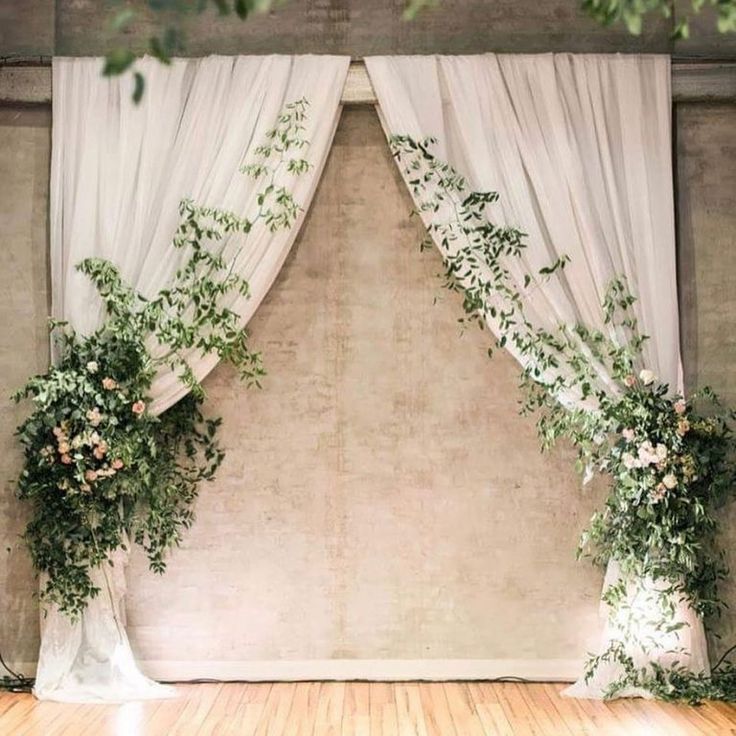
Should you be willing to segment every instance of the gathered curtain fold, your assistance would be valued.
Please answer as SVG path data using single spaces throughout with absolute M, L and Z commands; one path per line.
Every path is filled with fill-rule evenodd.
M 558 325 L 579 323 L 608 333 L 600 303 L 612 278 L 624 276 L 638 300 L 635 306 L 641 332 L 650 337 L 644 344 L 642 366 L 653 370 L 674 394 L 683 390 L 679 335 L 671 142 L 671 101 L 669 57 L 663 56 L 542 54 L 538 55 L 486 54 L 473 56 L 407 56 L 366 58 L 366 65 L 377 97 L 379 113 L 387 134 L 436 139 L 436 155 L 466 177 L 472 190 L 500 192 L 500 199 L 493 209 L 499 224 L 517 227 L 527 234 L 527 247 L 511 269 L 522 294 L 523 277 L 567 255 L 571 259 L 559 276 L 541 284 L 525 301 L 525 312 L 534 326 L 554 330 Z M 679 637 L 680 655 L 659 651 L 659 664 L 678 662 L 696 672 L 707 671 L 708 661 L 703 624 L 685 602 L 678 609 L 678 619 L 688 624 Z M 599 667 L 594 680 L 578 682 L 568 693 L 580 697 L 599 697 L 622 672 L 614 665 Z M 602 388 L 616 392 L 615 382 L 601 365 L 598 377 Z M 652 660 L 652 654 L 629 652 L 638 666 Z M 618 580 L 618 567 L 610 564 L 604 587 Z M 432 224 L 446 212 L 422 212 L 426 225 Z M 601 652 L 616 631 L 607 620 Z M 602 605 L 602 615 L 608 620 L 609 609 Z
M 310 143 L 301 154 L 312 166 L 306 175 L 289 179 L 289 189 L 302 210 L 293 228 L 273 232 L 259 221 L 233 255 L 232 268 L 250 284 L 249 297 L 236 296 L 226 305 L 240 316 L 243 327 L 264 298 L 284 262 L 315 192 L 340 114 L 340 100 L 349 63 L 349 57 L 273 55 L 174 59 L 168 67 L 149 57 L 136 62 L 146 81 L 146 92 L 140 104 L 133 103 L 131 77 L 103 78 L 101 58 L 56 58 L 53 62 L 53 122 L 50 202 L 52 314 L 85 335 L 100 327 L 104 306 L 88 279 L 74 269 L 86 257 L 109 259 L 133 287 L 148 297 L 166 286 L 187 255 L 171 244 L 179 219 L 179 202 L 186 197 L 198 204 L 231 211 L 242 217 L 254 216 L 260 184 L 239 171 L 252 160 L 267 131 L 274 127 L 285 104 L 305 98 L 309 104 L 303 137 Z M 52 607 L 41 619 L 42 637 L 35 691 L 38 698 L 74 701 L 111 701 L 166 696 L 170 691 L 144 677 L 137 669 L 124 628 L 124 550 L 118 551 L 109 570 L 93 570 L 93 581 L 103 590 L 74 624 Z M 153 380 L 151 412 L 160 414 L 188 392 L 171 371 L 162 370 Z M 185 357 L 200 381 L 215 367 L 218 358 L 190 351 Z

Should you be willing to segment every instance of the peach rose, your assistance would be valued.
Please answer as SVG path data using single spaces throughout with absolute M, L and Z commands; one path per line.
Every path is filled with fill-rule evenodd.
M 122 460 L 118 458 L 117 458 L 112 461 L 111 465 L 113 469 L 118 470 L 122 469 L 124 466 L 124 464 Z
M 95 407 L 91 410 L 87 411 L 86 416 L 91 425 L 95 427 L 99 425 L 102 419 L 102 415 L 97 407 Z
M 681 418 L 678 423 L 677 432 L 683 437 L 690 429 L 690 424 L 688 420 L 684 418 Z
M 72 458 L 67 454 L 63 454 L 60 459 L 63 464 L 68 465 L 72 463 Z
M 118 386 L 117 382 L 113 379 L 109 377 L 105 377 L 102 381 L 102 385 L 104 389 L 109 390 L 114 390 Z
M 625 385 L 630 388 L 634 386 L 636 382 L 636 377 L 632 374 L 628 374 L 623 380 Z
M 90 469 L 85 472 L 85 476 L 84 476 L 86 480 L 92 482 L 96 480 L 97 478 L 97 472 L 95 471 Z
M 667 489 L 662 483 L 659 483 L 655 489 L 650 493 L 650 497 L 653 503 L 657 503 L 663 499 L 666 495 Z
M 144 413 L 146 408 L 146 404 L 141 399 L 132 404 L 131 411 L 138 416 L 140 416 Z
M 687 405 L 684 399 L 680 399 L 675 402 L 673 406 L 674 410 L 677 414 L 682 414 L 687 410 Z

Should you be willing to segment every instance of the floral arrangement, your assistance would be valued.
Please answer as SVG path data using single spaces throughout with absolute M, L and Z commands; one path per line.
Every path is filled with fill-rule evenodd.
M 710 676 L 692 674 L 680 665 L 664 668 L 653 658 L 642 667 L 628 654 L 632 648 L 654 652 L 657 643 L 644 640 L 627 611 L 634 596 L 656 594 L 655 626 L 669 635 L 681 626 L 674 616 L 678 603 L 684 601 L 706 620 L 718 614 L 724 604 L 718 597 L 718 584 L 728 572 L 717 542 L 718 510 L 736 491 L 736 469 L 733 427 L 736 414 L 722 405 L 712 390 L 704 389 L 687 399 L 673 393 L 642 361 L 646 336 L 640 334 L 633 309 L 635 302 L 623 278 L 612 279 L 601 305 L 604 331 L 581 324 L 562 324 L 551 330 L 533 324 L 527 315 L 525 298 L 544 281 L 559 277 L 569 259 L 564 257 L 533 274 L 520 267 L 525 237 L 517 228 L 494 225 L 489 213 L 499 194 L 471 191 L 463 177 L 432 154 L 433 140 L 418 141 L 406 136 L 395 136 L 390 143 L 430 234 L 421 247 L 439 246 L 444 262 L 444 286 L 463 297 L 464 323 L 491 327 L 497 336 L 489 356 L 499 347 L 508 348 L 521 362 L 522 413 L 536 412 L 538 433 L 544 450 L 561 438 L 569 439 L 578 452 L 578 469 L 589 478 L 597 471 L 610 477 L 610 491 L 604 509 L 594 515 L 580 542 L 579 552 L 602 566 L 613 560 L 621 570 L 620 580 L 606 589 L 604 597 L 620 630 L 607 651 L 589 659 L 585 677 L 592 678 L 600 664 L 615 662 L 622 673 L 606 693 L 611 697 L 629 686 L 644 688 L 665 699 L 736 698 L 736 668 L 721 661 Z
M 287 105 L 257 153 L 257 160 L 242 170 L 264 185 L 257 197 L 257 212 L 249 218 L 184 200 L 180 206 L 181 219 L 172 246 L 187 253 L 170 284 L 150 299 L 126 284 L 114 264 L 98 259 L 85 259 L 77 268 L 94 283 L 106 311 L 102 326 L 87 337 L 75 333 L 67 323 L 51 323 L 59 350 L 59 360 L 44 374 L 31 378 L 14 399 L 31 399 L 34 410 L 16 431 L 25 453 L 25 465 L 18 482 L 18 496 L 31 504 L 32 516 L 24 535 L 35 567 L 45 577 L 40 597 L 73 618 L 80 614 L 90 597 L 100 593 L 90 580 L 90 570 L 108 562 L 111 553 L 131 540 L 144 548 L 154 572 L 164 572 L 166 551 L 178 543 L 194 518 L 193 506 L 201 482 L 212 479 L 224 456 L 216 438 L 219 420 L 205 418 L 201 411 L 205 391 L 187 361 L 187 354 L 214 354 L 236 366 L 243 381 L 257 386 L 264 372 L 260 354 L 249 349 L 248 336 L 232 306 L 248 294 L 248 285 L 233 269 L 244 240 L 258 222 L 272 231 L 291 228 L 299 209 L 288 190 L 277 184 L 276 173 L 284 166 L 288 175 L 298 176 L 310 168 L 301 156 L 307 101 L 301 100 Z M 189 395 L 159 416 L 152 415 L 150 392 L 155 375 L 170 369 L 190 391 Z

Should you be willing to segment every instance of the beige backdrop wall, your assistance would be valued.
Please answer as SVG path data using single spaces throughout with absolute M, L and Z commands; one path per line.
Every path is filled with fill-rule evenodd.
M 506 356 L 486 359 L 487 334 L 458 334 L 459 305 L 438 287 L 436 253 L 419 254 L 420 229 L 406 217 L 412 205 L 396 174 L 374 110 L 347 107 L 308 221 L 283 271 L 252 323 L 253 342 L 263 350 L 269 374 L 262 391 L 246 391 L 223 366 L 207 380 L 210 413 L 225 417 L 221 435 L 229 454 L 216 482 L 202 488 L 197 523 L 162 579 L 149 573 L 141 555 L 134 555 L 130 574 L 129 625 L 135 650 L 156 671 L 207 674 L 201 663 L 213 663 L 219 673 L 248 673 L 237 663 L 316 660 L 551 660 L 559 669 L 580 658 L 596 639 L 600 573 L 574 560 L 575 542 L 602 490 L 582 487 L 571 469 L 570 450 L 540 456 L 532 423 L 517 416 L 516 367 Z M 681 270 L 687 308 L 697 317 L 697 329 L 686 332 L 685 355 L 696 357 L 695 373 L 711 376 L 717 389 L 733 380 L 732 343 L 710 340 L 715 317 L 708 296 L 714 278 L 722 281 L 717 325 L 734 330 L 736 264 L 729 260 L 736 185 L 724 154 L 736 150 L 734 107 L 694 108 L 680 118 L 680 209 L 692 215 L 681 237 L 692 268 Z M 41 324 L 46 310 L 46 236 L 48 119 L 28 111 L 6 111 L 0 121 L 0 222 L 4 225 L 4 267 L 0 276 L 0 389 L 3 397 L 48 358 Z M 0 649 L 15 661 L 34 660 L 37 635 L 31 569 L 17 537 L 24 516 L 13 496 L 13 479 L 20 465 L 11 430 L 22 414 L 3 403 L 0 421 L 0 536 L 5 550 L 0 565 Z

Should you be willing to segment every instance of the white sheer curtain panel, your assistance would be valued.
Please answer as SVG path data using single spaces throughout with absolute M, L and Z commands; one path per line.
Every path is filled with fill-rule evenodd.
M 605 329 L 600 302 L 613 276 L 624 275 L 638 300 L 636 307 L 642 332 L 651 338 L 645 343 L 644 363 L 676 392 L 682 390 L 676 274 L 673 190 L 671 155 L 671 102 L 669 58 L 664 56 L 582 55 L 559 54 L 527 55 L 485 55 L 450 57 L 370 57 L 366 61 L 386 133 L 437 138 L 436 155 L 452 164 L 476 190 L 500 192 L 500 201 L 494 210 L 500 223 L 516 226 L 529 235 L 518 273 L 535 272 L 566 254 L 572 259 L 562 274 L 533 292 L 526 305 L 531 321 L 542 328 L 580 321 L 594 328 Z M 661 664 L 677 659 L 697 672 L 709 669 L 703 624 L 685 604 L 678 614 L 691 625 L 679 637 L 686 656 L 661 653 Z M 614 666 L 599 669 L 596 681 L 577 683 L 568 694 L 596 698 L 621 672 Z M 602 647 L 615 635 L 605 607 L 601 611 L 607 622 Z M 612 378 L 601 370 L 600 382 L 615 392 Z M 611 565 L 604 586 L 617 579 L 617 566 Z M 639 651 L 630 653 L 641 664 L 652 658 Z
M 254 158 L 266 132 L 274 126 L 284 105 L 305 97 L 309 103 L 305 135 L 310 144 L 302 154 L 313 166 L 308 174 L 288 180 L 289 188 L 303 210 L 294 228 L 273 233 L 259 223 L 248 236 L 233 265 L 250 284 L 251 296 L 229 303 L 245 325 L 269 289 L 288 254 L 316 188 L 340 115 L 340 100 L 350 58 L 314 55 L 175 59 L 169 67 L 147 57 L 136 64 L 146 79 L 146 92 L 140 105 L 133 104 L 131 76 L 109 79 L 101 76 L 101 58 L 56 58 L 53 64 L 53 127 L 50 208 L 51 237 L 52 313 L 84 334 L 96 329 L 102 320 L 102 305 L 93 287 L 74 268 L 84 258 L 93 256 L 112 260 L 130 283 L 144 294 L 154 294 L 167 283 L 185 256 L 170 243 L 179 221 L 178 204 L 184 198 L 246 216 L 256 214 L 259 184 L 240 172 L 240 167 Z M 38 698 L 74 701 L 111 701 L 166 696 L 172 691 L 145 678 L 137 669 L 124 628 L 124 567 L 127 553 L 119 551 L 110 568 L 93 571 L 102 592 L 75 625 L 52 608 L 42 619 L 42 638 L 35 692 Z M 151 410 L 160 414 L 187 392 L 172 373 L 161 373 L 153 384 Z M 188 354 L 187 358 L 200 380 L 217 364 L 217 358 Z

